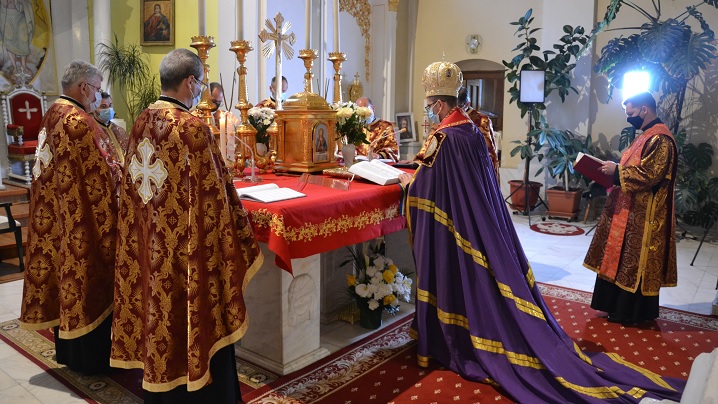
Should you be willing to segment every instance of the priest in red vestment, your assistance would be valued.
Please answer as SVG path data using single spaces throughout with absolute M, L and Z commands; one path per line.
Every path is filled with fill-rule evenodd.
M 277 101 L 276 90 L 276 77 L 272 77 L 271 83 L 269 87 L 270 93 L 270 98 L 261 101 L 256 104 L 255 107 L 260 108 L 266 108 L 277 109 L 276 99 Z M 280 99 L 282 100 L 288 88 L 288 80 L 282 75 L 282 94 L 280 94 Z
M 89 113 L 92 103 L 98 101 L 102 77 L 98 69 L 87 62 L 76 60 L 67 67 L 62 78 L 62 96 L 48 109 L 41 123 L 31 188 L 25 276 L 20 320 L 22 328 L 35 330 L 54 327 L 57 362 L 77 371 L 89 374 L 103 373 L 109 370 L 110 335 L 113 307 L 113 288 L 115 261 L 117 208 L 117 182 L 120 176 L 120 168 L 107 147 L 109 140 Z
M 655 100 L 650 93 L 642 93 L 627 99 L 624 103 L 627 121 L 637 129 L 642 131 L 623 154 L 620 163 L 606 162 L 602 168 L 606 174 L 613 175 L 615 185 L 611 189 L 584 262 L 586 267 L 597 273 L 591 307 L 608 313 L 608 321 L 628 325 L 656 319 L 659 314 L 659 292 L 661 287 L 673 287 L 677 285 L 674 196 L 678 156 L 676 143 L 667 126 L 657 117 Z
M 176 49 L 166 54 L 160 65 L 161 97 L 138 116 L 131 132 L 120 196 L 115 287 L 115 314 L 113 323 L 111 366 L 143 369 L 144 402 L 186 402 L 235 403 L 241 400 L 233 346 L 246 332 L 248 325 L 244 291 L 263 259 L 219 148 L 209 128 L 189 111 L 196 96 L 200 94 L 204 72 L 200 57 L 186 49 Z
M 393 124 L 390 122 L 376 118 L 374 107 L 371 101 L 368 97 L 360 97 L 356 102 L 356 106 L 365 107 L 371 109 L 372 113 L 371 117 L 367 121 L 367 126 L 366 128 L 368 145 L 363 143 L 357 147 L 357 155 L 369 156 L 370 151 L 373 155 L 371 157 L 391 160 L 396 163 L 399 158 L 399 148 Z

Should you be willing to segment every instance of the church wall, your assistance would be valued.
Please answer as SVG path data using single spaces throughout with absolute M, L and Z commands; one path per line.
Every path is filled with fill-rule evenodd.
M 603 18 L 609 0 L 598 0 L 591 2 L 578 2 L 567 0 L 530 1 L 508 0 L 501 2 L 475 1 L 457 1 L 438 2 L 419 0 L 416 40 L 414 51 L 414 74 L 412 108 L 416 117 L 421 117 L 423 103 L 422 72 L 428 64 L 442 59 L 442 52 L 448 62 L 472 58 L 485 59 L 500 63 L 514 55 L 511 50 L 521 41 L 514 36 L 515 28 L 509 22 L 516 21 L 529 8 L 533 8 L 534 26 L 543 28 L 536 35 L 543 50 L 550 49 L 559 37 L 564 24 L 591 29 L 595 20 Z M 582 135 L 591 134 L 593 139 L 604 149 L 609 146 L 616 152 L 621 129 L 627 126 L 621 100 L 621 90 L 615 90 L 613 100 L 606 100 L 605 78 L 593 73 L 593 66 L 601 49 L 610 39 L 619 35 L 628 35 L 629 31 L 614 31 L 601 34 L 590 52 L 579 60 L 573 83 L 579 90 L 579 96 L 572 92 L 562 105 L 559 98 L 549 99 L 548 118 L 552 126 L 573 130 Z M 718 77 L 718 63 L 713 63 L 704 87 L 702 80 L 693 82 L 700 94 L 689 98 L 693 101 L 686 111 L 695 120 L 691 125 L 696 128 L 693 141 L 709 141 L 716 147 L 718 97 L 715 84 Z M 503 167 L 510 168 L 520 166 L 519 156 L 512 158 L 508 154 L 514 146 L 510 141 L 524 139 L 528 126 L 527 119 L 521 119 L 515 104 L 510 104 L 508 95 L 504 100 Z M 688 0 L 662 1 L 662 13 L 664 18 L 675 16 L 697 2 Z M 612 27 L 634 26 L 646 21 L 627 7 L 622 9 Z M 484 43 L 478 55 L 468 55 L 464 48 L 464 37 L 474 33 L 481 35 Z M 704 5 L 699 9 L 714 30 L 718 29 L 718 9 Z M 652 9 L 651 0 L 636 0 L 641 6 Z
M 535 34 L 543 51 L 550 48 L 560 36 L 563 24 L 592 26 L 593 6 L 568 0 L 529 1 L 511 0 L 500 2 L 481 1 L 477 2 L 455 1 L 440 3 L 422 0 L 419 4 L 415 53 L 413 111 L 421 117 L 424 95 L 421 79 L 424 68 L 431 63 L 442 59 L 442 52 L 448 61 L 456 61 L 470 58 L 485 59 L 499 64 L 515 55 L 511 51 L 521 40 L 513 35 L 517 28 L 509 23 L 519 19 L 529 8 L 533 8 L 533 27 L 543 29 Z M 509 152 L 515 146 L 511 141 L 524 139 L 528 129 L 528 119 L 521 119 L 519 111 L 515 104 L 509 104 L 509 96 L 504 97 L 504 122 L 502 143 L 503 157 L 502 166 L 511 168 L 520 164 L 519 156 L 511 158 Z M 586 100 L 577 103 L 577 95 L 571 94 L 572 102 L 549 108 L 550 120 L 554 118 L 568 129 L 581 130 L 587 125 L 580 118 L 585 116 L 588 108 Z M 470 55 L 465 49 L 465 37 L 470 34 L 479 34 L 483 39 L 483 44 L 478 54 Z M 589 66 L 580 66 L 579 75 L 587 77 Z M 584 85 L 587 80 L 583 79 L 580 84 Z

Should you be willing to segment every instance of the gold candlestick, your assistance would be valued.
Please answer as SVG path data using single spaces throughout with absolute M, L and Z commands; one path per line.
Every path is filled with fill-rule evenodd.
M 238 97 L 238 102 L 234 107 L 240 111 L 241 123 L 235 130 L 235 135 L 241 140 L 251 147 L 256 143 L 255 138 L 257 131 L 248 121 L 248 110 L 254 106 L 247 101 L 247 86 L 246 81 L 247 69 L 244 65 L 247 59 L 246 55 L 253 50 L 251 42 L 246 40 L 230 41 L 231 46 L 229 50 L 235 53 L 240 66 L 237 70 L 239 78 Z M 243 171 L 246 156 L 252 155 L 245 149 L 244 145 L 238 144 L 235 148 L 235 163 L 243 167 L 236 167 L 236 171 L 239 173 Z
M 342 103 L 341 78 L 340 71 L 342 62 L 346 61 L 346 54 L 341 52 L 330 52 L 328 60 L 332 62 L 335 73 L 333 76 L 334 80 L 333 102 L 336 104 Z
M 307 71 L 304 75 L 304 91 L 307 93 L 313 93 L 313 88 L 312 84 L 313 80 L 313 74 L 312 72 L 313 62 L 318 56 L 318 51 L 313 49 L 304 49 L 299 51 L 299 58 L 304 61 L 304 65 Z
M 212 110 L 214 107 L 211 96 L 208 79 L 210 68 L 206 61 L 208 57 L 208 50 L 216 46 L 213 37 L 207 36 L 193 36 L 190 46 L 196 49 L 199 57 L 202 61 L 204 69 L 204 76 L 203 83 L 205 84 L 204 89 L 201 95 L 201 99 L 196 108 L 200 111 L 201 115 L 200 116 L 211 129 L 216 138 L 219 138 L 220 130 L 214 124 L 214 120 L 212 116 Z

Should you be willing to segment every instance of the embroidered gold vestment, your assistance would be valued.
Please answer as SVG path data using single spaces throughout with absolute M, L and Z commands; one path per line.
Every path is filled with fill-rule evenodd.
M 362 144 L 357 147 L 357 154 L 367 156 L 369 152 L 370 146 L 374 153 L 379 155 L 379 158 L 393 160 L 394 162 L 398 161 L 399 152 L 399 148 L 394 131 L 393 123 L 383 120 L 378 119 L 367 126 L 366 131 L 368 144 Z
M 657 296 L 661 287 L 677 286 L 677 274 L 675 232 L 674 197 L 675 178 L 677 167 L 677 151 L 674 139 L 665 124 L 659 122 L 635 139 L 634 143 L 642 142 L 642 147 L 629 147 L 618 167 L 620 176 L 620 187 L 612 188 L 598 223 L 595 234 L 583 264 L 602 278 L 629 292 L 636 292 L 640 283 L 643 296 Z M 629 153 L 638 153 L 638 164 L 623 164 Z M 617 226 L 615 222 L 623 210 L 626 217 L 625 225 Z M 607 271 L 604 263 L 617 262 L 617 267 Z
M 497 148 L 492 122 L 488 116 L 470 107 L 466 112 L 469 117 L 479 129 L 480 132 L 484 137 L 494 169 L 497 176 L 497 181 L 499 178 L 499 167 L 500 163 L 498 159 Z
M 248 282 L 261 265 L 262 257 L 251 228 L 215 139 L 204 122 L 179 105 L 161 99 L 151 105 L 140 115 L 132 128 L 126 160 L 126 173 L 121 184 L 116 283 L 111 366 L 123 368 L 143 368 L 143 389 L 154 392 L 165 392 L 186 383 L 188 391 L 196 391 L 211 382 L 209 370 L 210 359 L 218 350 L 239 340 L 249 325 L 243 295 Z
M 117 211 L 116 174 L 120 172 L 119 167 L 100 145 L 106 142 L 105 135 L 93 118 L 72 101 L 60 98 L 49 108 L 42 121 L 31 189 L 25 277 L 20 321 L 24 329 L 42 329 L 59 326 L 59 336 L 64 339 L 73 339 L 88 334 L 112 313 Z

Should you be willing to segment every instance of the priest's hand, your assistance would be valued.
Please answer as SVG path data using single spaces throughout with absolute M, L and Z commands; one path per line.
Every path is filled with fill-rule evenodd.
M 612 176 L 617 168 L 618 164 L 615 163 L 610 161 L 606 161 L 602 166 L 600 170 L 601 170 L 602 173 L 607 174 Z
M 405 188 L 408 183 L 412 181 L 413 175 L 408 173 L 402 173 L 404 174 L 400 174 L 398 178 L 399 178 L 401 186 L 404 188 Z

